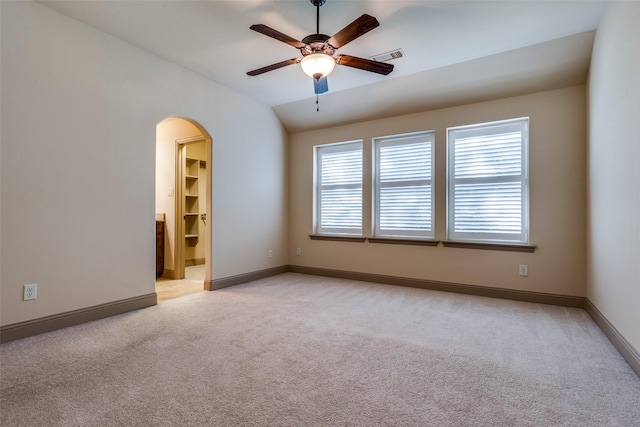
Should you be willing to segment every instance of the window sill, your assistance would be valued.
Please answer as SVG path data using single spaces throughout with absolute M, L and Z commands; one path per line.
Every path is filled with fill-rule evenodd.
M 447 247 L 460 248 L 472 249 L 491 250 L 503 251 L 522 252 L 533 253 L 538 246 L 532 245 L 506 244 L 498 243 L 477 243 L 463 242 L 443 241 L 443 246 Z
M 309 235 L 310 239 L 313 240 L 335 241 L 350 242 L 365 242 L 366 238 L 357 236 L 349 236 L 327 235 Z
M 370 237 L 366 239 L 371 243 L 394 244 L 407 245 L 430 246 L 437 246 L 440 241 L 431 239 L 416 239 L 394 238 L 383 238 L 385 237 L 377 238 Z
M 387 244 L 413 245 L 422 246 L 429 246 L 436 247 L 441 241 L 428 239 L 412 239 L 390 238 L 381 238 L 353 236 L 339 235 L 308 235 L 311 240 L 347 242 L 353 242 L 362 243 L 368 240 L 370 243 Z M 500 243 L 481 243 L 446 241 L 441 242 L 446 247 L 472 249 L 504 251 L 533 253 L 538 246 L 532 245 L 506 244 Z

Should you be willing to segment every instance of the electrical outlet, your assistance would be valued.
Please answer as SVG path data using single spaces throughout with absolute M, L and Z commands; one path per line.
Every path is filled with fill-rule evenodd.
M 29 300 L 35 300 L 37 297 L 37 284 L 25 284 L 23 288 L 23 299 L 24 301 Z
M 528 265 L 520 264 L 519 267 L 519 275 L 524 277 L 528 276 Z
M 296 256 L 301 256 L 302 251 L 301 248 L 296 248 Z
M 273 252 L 270 248 L 270 250 L 268 250 L 268 257 L 271 258 L 273 257 Z

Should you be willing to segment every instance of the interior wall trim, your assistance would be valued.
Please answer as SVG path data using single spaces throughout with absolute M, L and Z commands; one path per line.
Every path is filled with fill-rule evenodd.
M 205 281 L 205 288 L 210 291 L 224 288 L 288 272 L 346 279 L 456 293 L 579 308 L 584 308 L 590 316 L 621 354 L 638 376 L 640 376 L 640 354 L 599 310 L 588 298 L 579 297 L 461 284 L 346 271 L 291 265 L 286 265 L 213 280 Z M 158 304 L 156 292 L 150 294 L 53 315 L 0 327 L 0 343 L 7 342 L 63 328 L 151 306 Z
M 248 282 L 276 275 L 285 273 L 289 271 L 289 266 L 285 265 L 282 266 L 256 271 L 223 278 L 205 281 L 205 289 L 211 291 L 245 283 Z
M 640 375 L 640 354 L 637 349 L 634 348 L 615 327 L 599 310 L 588 298 L 585 298 L 585 309 L 599 327 L 633 369 L 639 377 Z
M 64 328 L 96 320 L 155 305 L 157 304 L 157 296 L 154 291 L 153 293 L 148 294 L 112 302 L 35 319 L 3 326 L 0 329 L 0 341 L 2 343 L 24 338 L 42 333 Z
M 584 297 L 569 296 L 536 292 L 488 287 L 410 278 L 355 272 L 290 265 L 289 271 L 298 273 L 331 277 L 362 281 L 440 291 L 520 301 L 546 304 L 569 307 L 584 308 Z

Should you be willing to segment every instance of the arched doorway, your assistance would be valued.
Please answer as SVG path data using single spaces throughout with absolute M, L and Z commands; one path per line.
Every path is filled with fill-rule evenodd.
M 197 122 L 191 119 L 179 117 L 170 117 L 159 123 L 156 128 L 156 224 L 164 220 L 164 247 L 158 252 L 163 252 L 161 274 L 162 278 L 176 281 L 185 279 L 185 268 L 202 272 L 202 277 L 190 277 L 189 280 L 198 280 L 202 286 L 200 290 L 210 288 L 211 272 L 211 239 L 212 139 L 208 132 Z

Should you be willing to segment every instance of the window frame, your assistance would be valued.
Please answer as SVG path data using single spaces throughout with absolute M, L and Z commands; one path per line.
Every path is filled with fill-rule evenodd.
M 517 118 L 453 127 L 447 128 L 447 162 L 447 187 L 446 192 L 447 200 L 446 204 L 447 214 L 446 234 L 448 242 L 465 242 L 483 244 L 496 244 L 529 245 L 530 241 L 529 156 L 529 144 L 530 122 L 529 116 Z M 475 232 L 459 231 L 455 229 L 456 213 L 455 204 L 456 184 L 462 183 L 478 184 L 480 183 L 491 184 L 510 182 L 518 182 L 520 189 L 520 233 L 496 232 L 492 233 L 487 230 Z M 497 132 L 501 128 L 506 129 L 511 128 L 519 128 L 520 136 L 520 174 L 515 179 L 516 175 L 505 175 L 493 177 L 455 178 L 455 141 L 461 138 L 455 134 L 465 133 L 472 137 L 496 135 L 504 132 Z
M 428 130 L 373 138 L 372 182 L 373 192 L 372 202 L 373 218 L 373 238 L 406 239 L 434 239 L 435 233 L 435 130 Z M 399 188 L 417 185 L 426 186 L 430 189 L 429 211 L 430 229 L 426 230 L 398 229 L 391 230 L 381 228 L 381 188 Z M 428 141 L 430 161 L 429 179 L 422 179 L 397 181 L 381 183 L 381 148 L 385 147 L 424 143 Z
M 315 235 L 320 236 L 359 237 L 363 237 L 363 227 L 364 217 L 363 213 L 364 199 L 364 147 L 363 140 L 353 140 L 344 142 L 324 144 L 314 146 L 313 172 L 314 180 L 313 185 L 314 191 L 313 195 L 314 211 L 313 227 Z M 342 152 L 352 152 L 354 151 L 360 151 L 360 161 L 361 171 L 359 184 L 338 184 L 327 186 L 336 189 L 340 188 L 347 189 L 360 189 L 360 209 L 359 214 L 360 228 L 336 227 L 322 227 L 322 193 L 329 188 L 323 188 L 321 175 L 322 171 L 322 159 L 324 155 Z

